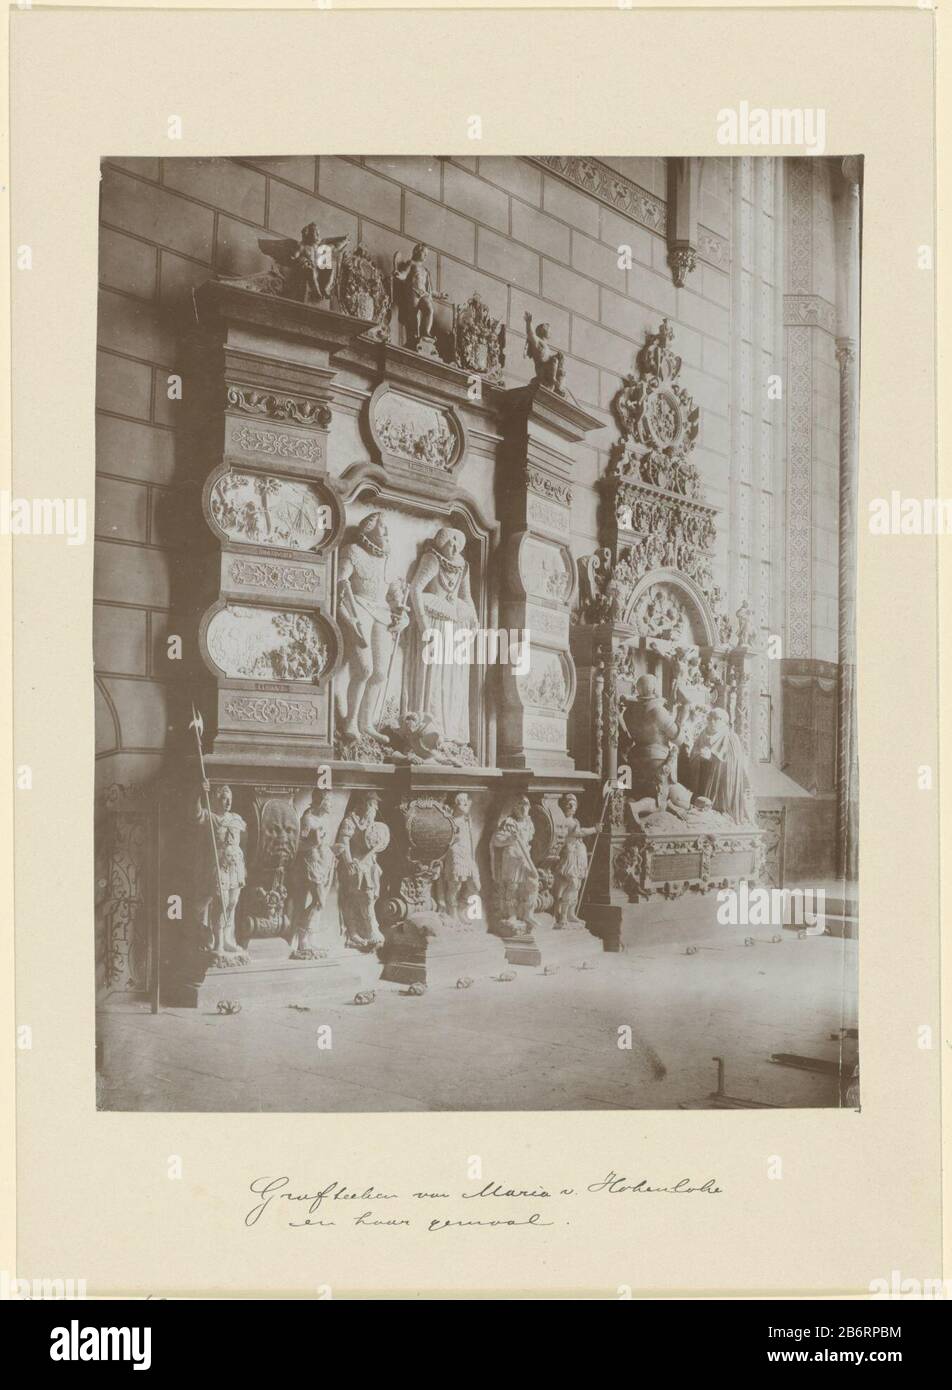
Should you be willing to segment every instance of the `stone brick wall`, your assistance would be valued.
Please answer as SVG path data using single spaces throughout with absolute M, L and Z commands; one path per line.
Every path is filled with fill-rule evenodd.
M 305 222 L 364 243 L 383 269 L 420 239 L 430 246 L 436 287 L 458 303 L 477 290 L 508 329 L 507 381 L 516 386 L 533 374 L 523 354 L 524 311 L 550 323 L 552 340 L 568 351 L 567 381 L 579 404 L 605 420 L 605 429 L 577 450 L 573 547 L 578 555 L 590 553 L 597 539 L 595 484 L 615 434 L 608 406 L 645 335 L 667 315 L 675 327 L 683 383 L 703 409 L 696 458 L 711 502 L 722 508 L 716 573 L 733 611 L 747 594 L 756 601 L 757 567 L 729 561 L 738 548 L 736 492 L 755 482 L 731 432 L 740 388 L 731 319 L 742 299 L 730 273 L 702 261 L 680 290 L 673 285 L 664 238 L 529 160 L 495 158 L 321 157 L 255 159 L 106 159 L 102 168 L 98 402 L 98 471 L 95 650 L 102 781 L 135 782 L 155 771 L 189 678 L 189 664 L 167 660 L 165 639 L 183 626 L 176 608 L 187 554 L 190 474 L 179 432 L 186 402 L 168 398 L 169 374 L 184 374 L 183 341 L 194 321 L 191 291 L 211 275 L 244 275 L 267 268 L 257 242 L 261 236 L 298 236 Z M 752 207 L 737 191 L 741 161 L 703 160 L 699 220 L 731 245 L 738 207 Z M 667 194 L 664 160 L 624 158 L 604 162 L 660 200 Z M 634 267 L 618 269 L 618 246 L 630 246 Z M 198 534 L 201 528 L 197 498 L 192 509 Z M 782 565 L 775 565 L 774 586 L 782 582 Z M 829 487 L 825 472 L 816 487 Z

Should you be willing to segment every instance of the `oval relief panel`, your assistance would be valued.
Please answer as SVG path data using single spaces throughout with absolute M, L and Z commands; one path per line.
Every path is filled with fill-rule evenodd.
M 308 482 L 232 469 L 216 479 L 209 492 L 208 506 L 211 519 L 228 539 L 241 543 L 287 549 L 316 550 L 333 535 L 335 517 L 334 511 L 320 487 Z
M 429 403 L 385 388 L 372 400 L 370 414 L 371 432 L 381 452 L 406 462 L 412 467 L 423 472 L 451 473 L 462 452 L 462 435 L 453 413 Z
M 236 604 L 230 604 L 212 614 L 205 631 L 205 645 L 212 662 L 227 676 L 238 679 L 281 682 L 318 680 L 334 666 L 336 655 L 335 642 L 331 631 L 317 615 L 288 610 Z

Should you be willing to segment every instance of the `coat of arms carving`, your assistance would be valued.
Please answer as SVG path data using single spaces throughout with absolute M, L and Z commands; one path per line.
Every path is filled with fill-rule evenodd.
M 339 310 L 352 317 L 373 321 L 380 329 L 385 329 L 389 321 L 391 300 L 385 279 L 364 246 L 360 243 L 353 252 L 342 255 L 337 281 L 336 292 Z
M 665 318 L 656 333 L 647 335 L 646 341 L 636 356 L 637 375 L 627 374 L 611 405 L 622 437 L 615 449 L 612 461 L 612 472 L 619 476 L 637 478 L 653 486 L 692 497 L 700 497 L 700 483 L 696 468 L 687 459 L 698 437 L 699 409 L 678 379 L 683 361 L 671 348 L 675 332 Z
M 493 380 L 501 380 L 505 359 L 506 333 L 504 324 L 492 317 L 488 307 L 475 291 L 465 305 L 454 307 L 453 335 L 456 364 L 466 370 Z

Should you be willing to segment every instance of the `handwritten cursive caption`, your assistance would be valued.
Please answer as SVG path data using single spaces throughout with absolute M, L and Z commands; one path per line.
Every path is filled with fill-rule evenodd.
M 372 1184 L 351 1186 L 335 1179 L 314 1192 L 294 1189 L 288 1176 L 260 1176 L 248 1185 L 256 1200 L 244 1217 L 245 1227 L 254 1227 L 269 1213 L 269 1219 L 279 1218 L 290 1228 L 347 1226 L 365 1228 L 423 1228 L 429 1233 L 468 1228 L 540 1228 L 556 1225 L 561 1206 L 587 1193 L 608 1196 L 675 1195 L 718 1195 L 723 1191 L 712 1177 L 698 1184 L 685 1177 L 670 1183 L 654 1184 L 643 1178 L 632 1180 L 611 1170 L 605 1177 L 580 1188 L 558 1187 L 549 1190 L 541 1186 L 523 1189 L 507 1187 L 504 1183 L 489 1181 L 478 1189 L 455 1192 L 417 1190 L 405 1195 Z M 476 1203 L 471 1217 L 451 1217 L 444 1214 L 432 1215 L 433 1205 L 457 1200 Z M 518 1201 L 535 1209 L 515 1215 L 495 1203 Z M 419 1215 L 396 1215 L 406 1201 L 419 1209 Z

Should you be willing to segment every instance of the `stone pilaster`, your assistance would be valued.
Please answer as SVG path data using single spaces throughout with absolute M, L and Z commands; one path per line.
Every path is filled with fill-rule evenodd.
M 838 872 L 844 879 L 856 882 L 858 870 L 858 756 L 856 734 L 856 524 L 859 369 L 858 354 L 859 296 L 859 248 L 861 160 L 846 157 L 842 164 L 842 186 L 836 205 L 837 294 L 838 302 L 836 356 L 839 369 L 839 568 L 838 647 L 839 675 L 836 762 Z
M 205 522 L 218 543 L 218 557 L 209 564 L 210 598 L 199 627 L 199 648 L 216 685 L 213 754 L 253 758 L 265 748 L 271 761 L 320 763 L 332 755 L 331 677 L 341 658 L 341 637 L 332 613 L 330 554 L 342 534 L 345 516 L 328 476 L 328 436 L 332 421 L 332 355 L 374 327 L 370 322 L 214 282 L 203 286 L 197 297 L 208 362 L 217 360 L 221 372 L 206 367 L 201 429 L 209 468 L 201 495 Z
M 601 427 L 598 420 L 538 383 L 499 393 L 503 440 L 498 471 L 497 504 L 502 527 L 503 563 L 501 573 L 500 623 L 505 629 L 528 632 L 531 646 L 528 669 L 521 673 L 511 662 L 502 671 L 497 758 L 501 768 L 571 773 L 575 765 L 568 746 L 568 722 L 576 692 L 576 673 L 569 647 L 569 616 L 576 592 L 576 569 L 570 546 L 572 445 L 581 441 L 585 434 Z

